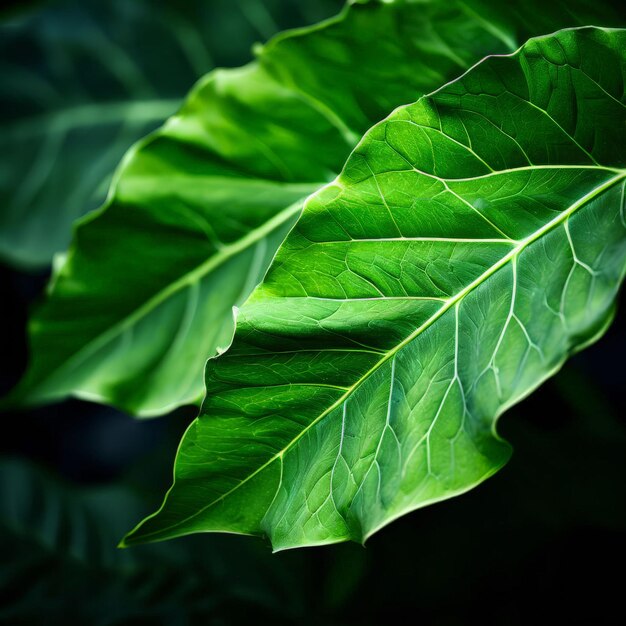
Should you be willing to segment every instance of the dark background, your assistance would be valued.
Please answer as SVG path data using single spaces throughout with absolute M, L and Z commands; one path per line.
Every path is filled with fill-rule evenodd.
M 196 411 L 184 408 L 162 418 L 139 421 L 107 407 L 73 400 L 27 412 L 3 413 L 0 448 L 0 623 L 13 625 L 69 623 L 107 625 L 163 624 L 172 626 L 250 624 L 379 625 L 411 620 L 424 625 L 614 624 L 623 618 L 624 566 L 626 559 L 626 409 L 623 358 L 626 348 L 625 299 L 623 295 L 614 324 L 598 343 L 570 360 L 563 370 L 534 394 L 502 417 L 499 430 L 516 448 L 511 462 L 497 475 L 464 496 L 414 512 L 378 532 L 364 547 L 346 544 L 272 554 L 269 545 L 257 539 L 225 535 L 201 535 L 119 551 L 115 544 L 142 516 L 155 510 L 170 482 L 172 462 L 180 436 Z M 1 265 L 0 392 L 8 390 L 25 368 L 27 357 L 25 332 L 28 310 L 40 296 L 49 271 L 25 273 Z M 219 65 L 235 65 L 248 60 L 251 43 L 266 36 L 251 28 L 235 43 L 230 41 Z M 302 11 L 287 1 L 270 3 L 277 29 L 302 24 Z M 309 2 L 310 21 L 334 13 L 340 2 Z M 11 3 L 14 11 L 25 10 L 24 3 Z M 236 4 L 222 3 L 226 12 Z

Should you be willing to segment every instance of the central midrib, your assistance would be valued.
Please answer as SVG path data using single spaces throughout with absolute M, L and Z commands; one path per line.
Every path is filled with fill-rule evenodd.
M 558 226 L 566 222 L 570 216 L 587 203 L 622 180 L 626 178 L 626 170 L 619 170 L 620 173 L 596 187 L 545 225 L 524 239 L 496 263 L 452 298 L 425 322 L 391 350 L 385 353 L 379 361 L 362 376 L 336 401 L 309 424 L 290 442 L 282 449 L 256 470 L 231 489 L 191 515 L 167 527 L 142 535 L 142 539 L 162 534 L 188 522 L 227 497 L 276 461 L 284 456 L 306 433 L 340 405 L 359 388 L 362 383 L 405 346 L 411 342 L 462 299 L 534 242 Z M 147 519 L 154 517 L 159 513 L 160 509 Z M 170 491 L 174 488 L 173 484 Z

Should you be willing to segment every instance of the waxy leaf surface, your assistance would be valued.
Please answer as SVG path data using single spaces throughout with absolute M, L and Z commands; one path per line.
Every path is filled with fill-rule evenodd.
M 626 110 L 625 105 L 626 31 L 585 27 L 534 39 L 513 55 L 486 59 L 459 79 L 411 105 L 399 109 L 365 135 L 338 178 L 307 201 L 302 216 L 281 247 L 264 280 L 240 312 L 232 347 L 207 365 L 207 396 L 200 415 L 185 435 L 176 460 L 175 481 L 161 509 L 126 537 L 126 544 L 167 538 L 198 531 L 225 531 L 268 536 L 275 549 L 365 539 L 382 526 L 409 511 L 468 490 L 498 470 L 509 459 L 510 447 L 496 432 L 497 417 L 556 371 L 571 352 L 598 338 L 611 319 L 616 293 L 626 271 L 626 225 L 624 198 L 626 175 Z

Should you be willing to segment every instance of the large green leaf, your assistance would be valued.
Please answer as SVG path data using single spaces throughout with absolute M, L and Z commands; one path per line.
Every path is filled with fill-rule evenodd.
M 246 59 L 249 47 L 259 36 L 271 35 L 277 26 L 272 19 L 272 13 L 283 27 L 304 19 L 293 0 L 264 0 L 265 15 L 257 15 L 263 7 L 248 0 L 188 0 L 171 6 L 152 0 L 66 0 L 0 24 L 0 143 L 0 258 L 28 268 L 50 264 L 53 254 L 68 248 L 73 220 L 103 203 L 113 170 L 129 147 L 173 114 L 194 82 L 218 63 L 237 64 Z M 306 5 L 333 4 L 319 0 Z
M 615 295 L 626 270 L 626 224 L 624 201 L 626 174 L 626 31 L 586 28 L 533 39 L 512 56 L 489 58 L 443 89 L 395 112 L 364 136 L 339 178 L 308 200 L 301 218 L 280 249 L 262 284 L 241 310 L 232 348 L 207 366 L 207 397 L 200 416 L 187 431 L 177 455 L 174 484 L 161 509 L 126 537 L 126 544 L 167 538 L 198 531 L 224 531 L 268 535 L 275 549 L 352 540 L 362 541 L 388 522 L 418 507 L 464 492 L 494 473 L 510 457 L 510 446 L 496 434 L 497 417 L 558 369 L 570 353 L 600 336 L 612 317 Z
M 202 372 L 206 358 L 229 343 L 232 333 L 232 307 L 242 302 L 262 276 L 276 249 L 297 216 L 305 198 L 334 177 L 362 133 L 398 105 L 412 101 L 455 76 L 488 53 L 512 51 L 518 35 L 539 34 L 547 27 L 605 15 L 605 23 L 616 20 L 602 4 L 575 19 L 559 2 L 558 14 L 539 12 L 536 4 L 526 3 L 523 17 L 500 10 L 497 18 L 485 19 L 481 2 L 436 2 L 358 3 L 322 25 L 280 35 L 259 51 L 258 61 L 240 69 L 213 72 L 196 86 L 179 114 L 127 155 L 105 207 L 79 224 L 67 261 L 52 280 L 49 298 L 35 314 L 30 327 L 32 358 L 30 370 L 12 399 L 33 404 L 71 395 L 109 402 L 139 415 L 155 415 L 180 404 L 199 401 L 203 391 Z

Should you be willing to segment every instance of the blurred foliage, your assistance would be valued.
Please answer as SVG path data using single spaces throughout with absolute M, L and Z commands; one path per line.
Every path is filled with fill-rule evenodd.
M 252 611 L 256 615 L 270 614 L 279 623 L 298 614 L 299 599 L 275 561 L 258 558 L 259 546 L 251 542 L 227 547 L 211 540 L 156 546 L 147 550 L 123 551 L 114 549 L 118 539 L 135 517 L 145 514 L 145 507 L 137 492 L 123 482 L 105 486 L 78 488 L 61 483 L 23 461 L 0 462 L 0 510 L 3 532 L 0 538 L 0 548 L 7 563 L 0 574 L 1 600 L 0 618 L 12 624 L 37 623 L 45 614 L 47 623 L 62 623 L 70 618 L 77 624 L 157 623 L 184 624 L 190 623 L 217 624 L 219 615 L 243 618 Z
M 317 0 L 301 3 L 294 0 L 187 0 L 169 3 L 156 0 L 69 0 L 19 12 L 9 11 L 0 27 L 0 173 L 0 257 L 27 269 L 49 264 L 53 254 L 67 248 L 73 220 L 102 203 L 114 170 L 127 148 L 173 113 L 195 80 L 216 66 L 236 66 L 250 60 L 252 43 L 267 39 L 279 29 L 316 21 L 337 11 L 342 3 L 337 0 Z

